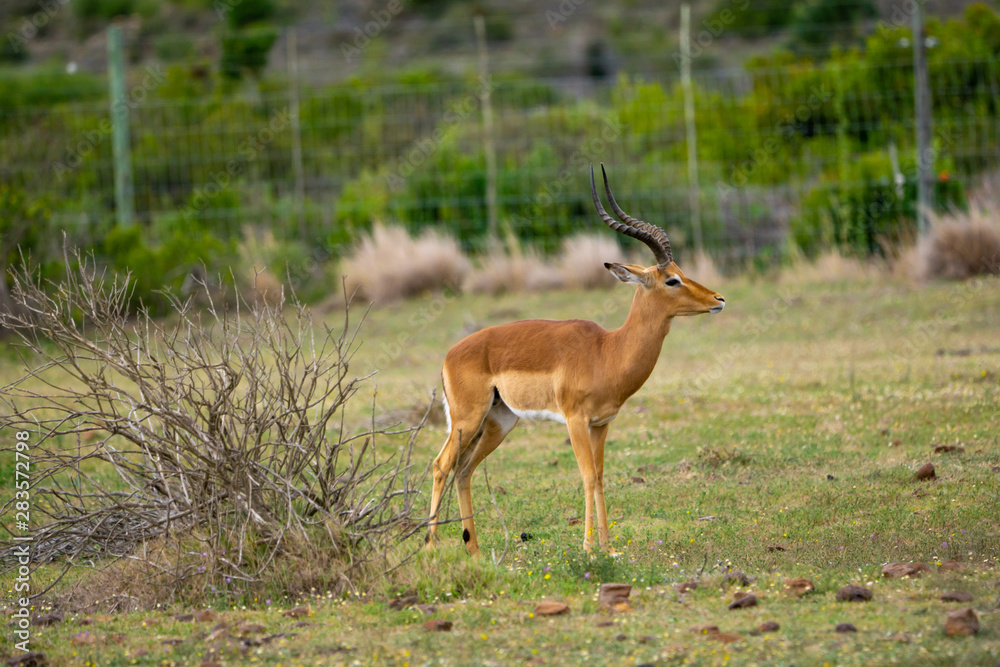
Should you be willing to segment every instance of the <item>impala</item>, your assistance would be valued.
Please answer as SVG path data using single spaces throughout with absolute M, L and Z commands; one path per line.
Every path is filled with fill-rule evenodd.
M 520 419 L 557 421 L 566 425 L 583 482 L 585 502 L 584 550 L 593 549 L 593 516 L 595 507 L 600 547 L 610 550 L 603 480 L 605 442 L 610 424 L 628 398 L 641 387 L 653 371 L 674 317 L 720 312 L 725 306 L 724 297 L 686 277 L 673 261 L 670 243 L 664 230 L 626 215 L 615 201 L 602 165 L 607 200 L 620 223 L 606 213 L 598 195 L 591 166 L 591 191 L 598 214 L 609 227 L 650 247 L 658 263 L 650 268 L 606 262 L 605 267 L 619 280 L 637 286 L 627 318 L 621 327 L 610 332 L 590 320 L 526 320 L 490 327 L 469 335 L 449 349 L 443 366 L 444 406 L 450 434 L 435 461 L 427 546 L 434 545 L 442 495 L 450 472 L 454 467 L 466 549 L 472 556 L 479 556 L 471 494 L 471 477 L 479 463 L 499 446 Z

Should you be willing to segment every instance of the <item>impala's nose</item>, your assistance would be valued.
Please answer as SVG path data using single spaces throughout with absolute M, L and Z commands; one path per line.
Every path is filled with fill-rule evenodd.
M 718 295 L 714 298 L 721 303 L 720 304 L 710 309 L 710 313 L 715 314 L 721 312 L 725 306 L 725 299 L 720 295 Z

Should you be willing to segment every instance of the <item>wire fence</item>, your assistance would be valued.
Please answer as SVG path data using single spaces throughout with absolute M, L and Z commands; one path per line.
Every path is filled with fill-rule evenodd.
M 658 74 L 645 76 L 591 77 L 479 76 L 473 67 L 434 81 L 365 85 L 356 81 L 318 85 L 288 76 L 263 78 L 239 94 L 224 94 L 196 65 L 146 66 L 129 71 L 127 93 L 131 151 L 130 164 L 137 224 L 154 231 L 202 224 L 225 236 L 238 235 L 247 225 L 271 229 L 280 237 L 317 240 L 334 248 L 353 239 L 376 220 L 449 229 L 469 248 L 481 248 L 488 222 L 485 145 L 496 146 L 496 198 L 501 228 L 550 250 L 568 232 L 598 228 L 589 193 L 589 164 L 606 163 L 618 200 L 629 213 L 665 227 L 681 249 L 690 247 L 690 188 L 697 188 L 706 248 L 723 258 L 757 257 L 778 251 L 791 234 L 803 242 L 860 233 L 873 249 L 891 229 L 868 222 L 912 218 L 914 172 L 913 72 L 908 49 L 902 44 L 897 55 L 879 64 L 853 59 L 695 73 L 698 183 L 689 183 L 682 89 L 669 53 L 661 54 Z M 98 237 L 112 229 L 115 210 L 111 104 L 101 92 L 91 101 L 0 111 L 0 174 L 5 182 L 46 198 L 56 224 L 74 234 Z M 938 59 L 931 71 L 937 204 L 961 206 L 968 191 L 1000 162 L 1000 59 Z M 487 92 L 494 119 L 488 131 L 481 121 Z

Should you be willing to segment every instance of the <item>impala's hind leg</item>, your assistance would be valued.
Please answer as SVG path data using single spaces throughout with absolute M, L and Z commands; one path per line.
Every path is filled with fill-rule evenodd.
M 492 405 L 494 389 L 485 382 L 480 396 L 455 396 L 448 391 L 448 385 L 446 381 L 445 409 L 450 427 L 449 435 L 440 452 L 433 462 L 433 484 L 429 520 L 428 547 L 432 547 L 437 534 L 437 523 L 446 482 L 452 469 L 465 451 L 479 439 L 484 420 Z
M 457 466 L 456 475 L 459 503 L 463 521 L 463 539 L 471 556 L 479 556 L 480 554 L 473 517 L 473 510 L 471 492 L 471 476 L 480 463 L 499 446 L 516 424 L 519 418 L 498 398 L 485 420 L 480 437 L 474 445 L 464 452 Z

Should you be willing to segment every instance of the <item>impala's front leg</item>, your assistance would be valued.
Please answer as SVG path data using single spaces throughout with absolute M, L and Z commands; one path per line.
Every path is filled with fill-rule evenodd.
M 578 416 L 567 419 L 567 424 L 571 442 L 583 482 L 585 501 L 585 532 L 583 547 L 585 551 L 591 551 L 593 547 L 593 513 L 597 475 L 597 471 L 592 451 L 590 429 L 587 418 Z M 606 539 L 606 518 L 605 516 L 604 539 Z M 601 509 L 603 514 L 603 490 Z
M 605 501 L 603 482 L 604 456 L 604 447 L 609 427 L 608 423 L 590 428 L 590 440 L 593 459 L 596 473 L 596 477 L 594 493 L 595 501 L 599 543 L 602 549 L 614 553 L 610 546 L 608 522 Z

